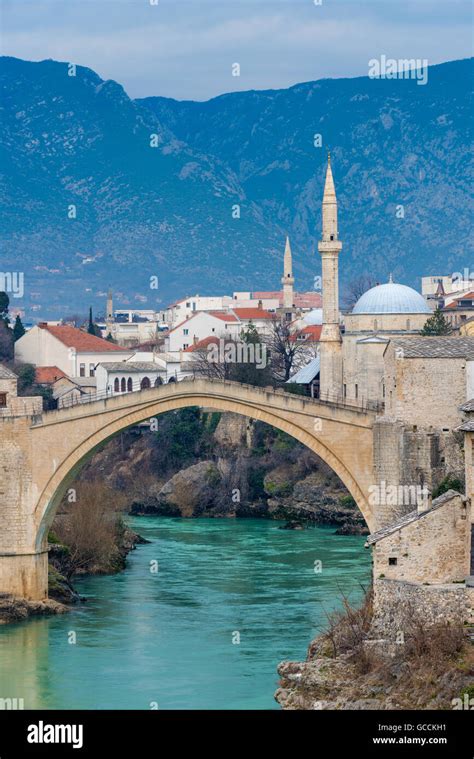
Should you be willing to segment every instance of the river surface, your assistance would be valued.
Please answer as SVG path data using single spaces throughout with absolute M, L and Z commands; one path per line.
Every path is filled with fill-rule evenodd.
M 370 556 L 361 537 L 336 536 L 332 528 L 315 528 L 302 531 L 282 530 L 275 521 L 246 519 L 184 519 L 139 517 L 129 519 L 129 525 L 152 543 L 139 546 L 129 555 L 127 569 L 118 575 L 83 578 L 74 584 L 89 601 L 66 614 L 0 627 L 0 697 L 23 698 L 24 708 L 79 709 L 279 709 L 272 696 L 278 685 L 277 665 L 281 660 L 304 660 L 309 642 L 324 625 L 327 613 L 341 605 L 341 590 L 356 602 L 362 594 L 360 584 L 367 586 L 370 576 Z

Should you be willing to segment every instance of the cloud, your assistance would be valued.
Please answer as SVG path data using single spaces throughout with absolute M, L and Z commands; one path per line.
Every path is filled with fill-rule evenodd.
M 395 3 L 381 0 L 323 0 L 323 6 L 315 6 L 312 0 L 224 0 L 159 0 L 158 6 L 150 6 L 149 0 L 85 0 L 80 3 L 63 0 L 3 0 L 3 53 L 32 60 L 52 59 L 70 61 L 93 68 L 101 76 L 118 80 L 132 97 L 157 94 L 180 98 L 204 99 L 236 89 L 259 89 L 284 87 L 302 81 L 331 76 L 366 75 L 368 60 L 383 53 L 393 57 L 427 58 L 432 63 L 469 56 L 471 52 L 469 15 L 470 3 L 463 0 L 451 0 L 447 3 L 431 0 L 399 0 Z M 232 62 L 241 64 L 241 77 L 231 77 Z

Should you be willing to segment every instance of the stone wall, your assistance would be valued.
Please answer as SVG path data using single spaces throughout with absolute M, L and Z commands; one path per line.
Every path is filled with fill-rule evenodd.
M 453 430 L 462 422 L 462 416 L 459 408 L 466 400 L 466 360 L 462 358 L 405 358 L 396 356 L 397 346 L 392 343 L 387 348 L 384 356 L 385 372 L 385 391 L 386 413 L 411 425 L 442 430 Z
M 434 584 L 463 582 L 470 572 L 470 546 L 471 534 L 469 501 L 450 491 L 433 502 L 433 508 L 420 514 L 415 513 L 409 522 L 401 523 L 399 528 L 378 539 L 374 546 L 374 579 L 383 577 L 395 580 Z
M 379 636 L 385 639 L 396 640 L 400 633 L 406 633 L 413 622 L 420 620 L 427 626 L 441 622 L 453 621 L 462 624 L 472 620 L 474 605 L 474 589 L 462 584 L 427 585 L 387 579 L 374 579 L 374 612 L 372 626 L 372 636 Z

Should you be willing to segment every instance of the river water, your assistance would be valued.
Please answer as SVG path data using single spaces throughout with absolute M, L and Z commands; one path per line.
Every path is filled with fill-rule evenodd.
M 355 601 L 361 596 L 360 584 L 367 585 L 370 577 L 370 556 L 361 537 L 336 536 L 332 528 L 317 528 L 301 531 L 281 530 L 277 522 L 266 520 L 144 518 L 129 518 L 129 525 L 150 541 L 129 554 L 127 569 L 118 575 L 84 578 L 74 584 L 89 601 L 66 614 L 0 627 L 0 698 L 23 698 L 24 708 L 79 709 L 278 709 L 273 697 L 278 684 L 277 665 L 283 659 L 302 660 L 311 639 L 324 625 L 327 613 L 339 606 L 341 589 Z

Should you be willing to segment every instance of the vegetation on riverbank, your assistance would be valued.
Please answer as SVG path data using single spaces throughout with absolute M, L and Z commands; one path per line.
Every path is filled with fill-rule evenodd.
M 284 709 L 381 709 L 388 710 L 411 709 L 419 710 L 465 708 L 464 693 L 474 693 L 474 648 L 469 627 L 446 622 L 428 625 L 425 620 L 408 608 L 403 633 L 396 642 L 374 640 L 371 634 L 372 610 L 372 593 L 368 591 L 360 607 L 354 607 L 346 597 L 342 597 L 343 611 L 328 615 L 326 629 L 310 644 L 306 662 L 282 662 L 278 669 L 281 679 L 275 698 Z

